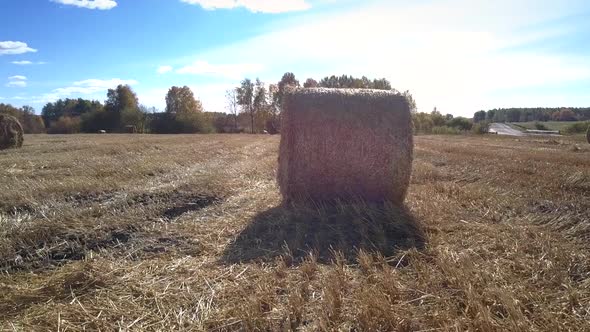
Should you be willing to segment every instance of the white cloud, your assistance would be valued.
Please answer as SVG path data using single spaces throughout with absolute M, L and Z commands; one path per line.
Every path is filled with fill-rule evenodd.
M 29 52 L 37 52 L 37 50 L 30 47 L 26 43 L 18 41 L 0 41 L 0 55 L 8 55 L 21 54 Z
M 71 86 L 60 88 L 53 90 L 52 94 L 64 97 L 70 96 L 74 94 L 82 94 L 86 95 L 108 90 L 108 89 L 113 88 L 119 85 L 135 85 L 139 83 L 134 80 L 124 80 L 116 78 L 108 80 L 95 79 L 91 79 L 80 81 L 74 82 Z
M 17 65 L 42 65 L 47 63 L 43 61 L 35 62 L 30 61 L 26 60 L 21 60 L 23 61 L 13 61 L 10 63 Z
M 25 81 L 10 81 L 5 85 L 8 87 L 25 87 L 27 86 L 27 82 Z
M 54 2 L 67 5 L 72 5 L 78 7 L 90 9 L 108 10 L 113 8 L 117 6 L 117 2 L 112 0 L 51 0 Z
M 311 6 L 304 0 L 181 0 L 182 2 L 190 4 L 199 5 L 207 10 L 224 9 L 232 9 L 242 7 L 252 12 L 270 13 L 274 14 L 287 12 L 308 10 Z
M 108 89 L 114 88 L 119 85 L 129 85 L 131 86 L 139 84 L 136 80 L 126 80 L 115 78 L 107 80 L 97 79 L 90 79 L 74 82 L 69 86 L 55 89 L 49 93 L 46 93 L 40 96 L 30 98 L 35 103 L 40 103 L 53 102 L 59 99 L 78 96 L 82 95 L 88 98 L 98 98 L 96 99 L 104 98 Z
M 211 64 L 206 61 L 197 61 L 192 64 L 185 66 L 176 70 L 176 73 L 181 74 L 203 75 L 210 76 L 214 76 L 233 79 L 239 79 L 244 77 L 244 75 L 255 73 L 260 71 L 264 68 L 262 65 L 254 63 L 219 64 Z
M 114 88 L 119 85 L 129 85 L 133 86 L 139 83 L 135 80 L 127 80 L 115 78 L 106 80 L 98 79 L 90 79 L 74 82 L 69 86 L 55 89 L 48 93 L 34 96 L 28 96 L 24 95 L 13 97 L 11 99 L 23 101 L 30 104 L 43 104 L 49 102 L 54 102 L 59 99 L 66 98 L 75 98 L 79 96 L 90 99 L 104 99 L 108 89 Z
M 271 32 L 250 39 L 197 54 L 198 58 L 230 63 L 236 62 L 255 63 L 264 55 L 264 67 L 254 73 L 266 82 L 276 82 L 285 71 L 293 71 L 302 82 L 309 76 L 317 79 L 334 74 L 365 75 L 371 77 L 384 77 L 390 80 L 395 88 L 411 90 L 421 111 L 431 111 L 434 106 L 443 112 L 472 116 L 474 111 L 504 104 L 495 92 L 508 88 L 527 88 L 590 79 L 590 60 L 589 56 L 541 52 L 521 46 L 570 33 L 567 27 L 557 27 L 545 24 L 575 13 L 584 6 L 584 1 L 568 0 L 561 2 L 542 1 L 542 6 L 535 0 L 524 0 L 514 3 L 510 0 L 485 1 L 457 0 L 443 0 L 435 2 L 380 3 L 360 7 L 348 12 L 306 16 L 282 26 L 272 26 Z M 538 106 L 535 98 L 530 97 L 528 105 Z M 245 77 L 243 72 L 229 78 Z M 590 95 L 585 98 L 585 103 L 590 105 Z
M 157 69 L 157 73 L 160 74 L 164 74 L 169 72 L 173 70 L 173 68 L 172 66 L 164 65 L 165 66 L 161 66 Z
M 15 76 L 8 77 L 8 83 L 4 86 L 9 87 L 26 87 L 27 85 L 27 77 L 20 75 L 13 75 Z
M 31 65 L 32 63 L 33 62 L 26 60 L 22 60 L 24 61 L 13 61 L 12 64 L 21 65 Z

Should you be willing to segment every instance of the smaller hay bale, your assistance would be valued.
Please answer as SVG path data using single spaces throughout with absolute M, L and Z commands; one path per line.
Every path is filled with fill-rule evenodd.
M 287 90 L 283 104 L 281 139 L 279 153 L 278 183 L 285 203 L 303 203 L 307 201 L 321 202 L 362 200 L 376 202 L 392 202 L 398 205 L 403 203 L 410 181 L 413 152 L 413 139 L 411 115 L 407 99 L 398 93 L 383 90 L 306 88 Z
M 23 128 L 19 122 L 15 117 L 8 115 L 4 114 L 0 114 L 0 150 L 11 148 L 20 148 L 23 143 Z
M 586 138 L 588 143 L 590 144 L 590 124 L 589 126 L 586 133 Z

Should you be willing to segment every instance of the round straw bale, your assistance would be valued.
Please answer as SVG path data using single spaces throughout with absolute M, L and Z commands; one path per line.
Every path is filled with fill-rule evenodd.
M 589 126 L 586 133 L 586 138 L 588 143 L 590 143 L 590 124 Z
M 12 116 L 4 114 L 0 114 L 0 150 L 10 148 L 18 148 L 22 146 L 23 142 L 23 129 L 21 125 L 17 119 Z
M 403 203 L 409 185 L 413 153 L 413 138 L 410 109 L 406 98 L 395 92 L 381 90 L 305 88 L 307 89 L 288 89 L 283 103 L 282 128 L 279 155 L 278 181 L 281 193 L 285 202 L 328 201 L 344 201 L 361 200 L 377 202 L 389 201 L 399 205 Z

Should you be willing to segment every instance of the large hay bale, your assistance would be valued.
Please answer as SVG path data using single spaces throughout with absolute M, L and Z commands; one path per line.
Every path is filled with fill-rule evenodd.
M 4 114 L 0 114 L 0 150 L 10 148 L 20 148 L 23 143 L 23 129 L 21 125 L 17 119 L 11 116 Z
M 390 201 L 399 205 L 404 200 L 410 180 L 413 150 L 413 141 L 410 109 L 406 98 L 392 91 L 355 89 L 331 89 L 314 88 L 310 89 L 289 89 L 283 101 L 282 126 L 279 158 L 278 181 L 285 202 L 304 202 L 309 200 L 320 202 L 362 200 L 375 202 Z
M 589 142 L 590 144 L 590 124 L 587 130 L 586 136 L 588 144 Z

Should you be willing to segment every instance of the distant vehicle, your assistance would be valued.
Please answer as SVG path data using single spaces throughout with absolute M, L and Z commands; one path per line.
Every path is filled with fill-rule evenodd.
M 99 130 L 98 133 L 101 134 L 106 134 L 106 130 Z

